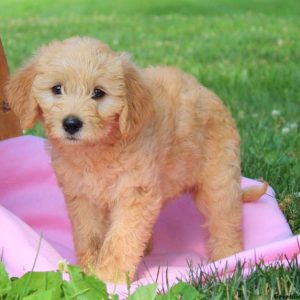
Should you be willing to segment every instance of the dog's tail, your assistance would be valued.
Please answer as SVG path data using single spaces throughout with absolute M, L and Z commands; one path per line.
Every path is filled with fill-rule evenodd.
M 250 202 L 254 202 L 256 201 L 267 192 L 268 186 L 269 186 L 267 182 L 265 180 L 262 185 L 258 186 L 251 186 L 247 188 L 242 191 L 242 201 L 245 203 Z

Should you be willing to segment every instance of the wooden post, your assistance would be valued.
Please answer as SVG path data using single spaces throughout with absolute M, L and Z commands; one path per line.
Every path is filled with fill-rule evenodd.
M 18 118 L 15 115 L 10 109 L 6 100 L 4 92 L 4 87 L 9 77 L 9 73 L 8 66 L 4 51 L 1 40 L 0 38 L 0 140 L 6 139 L 11 137 L 15 137 L 21 135 L 21 132 Z

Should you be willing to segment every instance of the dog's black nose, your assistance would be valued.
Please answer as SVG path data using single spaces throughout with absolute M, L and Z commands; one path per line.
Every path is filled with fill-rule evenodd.
M 79 118 L 72 116 L 68 116 L 70 117 L 66 117 L 63 121 L 63 127 L 65 131 L 71 134 L 75 134 L 77 132 L 82 128 L 83 123 Z

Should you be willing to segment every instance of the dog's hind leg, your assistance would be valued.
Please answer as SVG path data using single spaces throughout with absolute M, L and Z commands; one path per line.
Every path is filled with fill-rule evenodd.
M 243 245 L 242 238 L 242 193 L 240 183 L 241 177 L 239 153 L 239 143 L 237 138 L 218 141 L 221 143 L 211 143 L 208 150 L 206 163 L 201 173 L 195 195 L 196 205 L 205 218 L 205 225 L 209 231 L 208 248 L 208 252 L 211 259 L 216 260 L 224 257 L 229 256 L 242 250 Z
M 211 259 L 214 260 L 220 259 L 238 252 L 242 250 L 242 226 L 241 219 L 242 215 L 241 206 L 241 200 L 240 183 L 239 179 L 235 178 L 226 171 L 223 175 L 219 174 L 212 175 L 203 182 L 201 188 L 196 195 L 196 203 L 198 208 L 205 218 L 205 225 L 207 228 L 209 233 L 208 246 L 208 253 Z M 224 177 L 226 174 L 226 180 Z

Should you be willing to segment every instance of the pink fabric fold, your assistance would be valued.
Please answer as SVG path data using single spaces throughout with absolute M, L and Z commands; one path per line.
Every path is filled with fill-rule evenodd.
M 0 252 L 10 276 L 20 276 L 34 267 L 34 271 L 51 270 L 56 270 L 58 261 L 64 259 L 70 262 L 75 263 L 70 224 L 68 219 L 62 194 L 57 184 L 55 176 L 51 167 L 49 156 L 45 150 L 45 139 L 30 136 L 24 136 L 0 142 Z M 168 268 L 168 278 L 169 284 L 175 283 L 177 277 L 187 276 L 187 260 L 195 265 L 200 264 L 208 271 L 212 266 L 207 261 L 207 254 L 205 248 L 207 237 L 207 232 L 202 226 L 203 218 L 196 208 L 189 195 L 185 194 L 172 202 L 163 210 L 155 226 L 154 235 L 154 247 L 151 255 L 144 257 L 137 275 L 137 280 L 132 287 L 142 283 L 151 283 L 157 278 L 158 270 L 162 273 L 164 269 Z M 255 203 L 243 204 L 243 226 L 245 251 L 215 263 L 222 269 L 225 265 L 233 270 L 238 258 L 245 261 L 248 267 L 258 258 L 262 258 L 268 263 L 274 263 L 284 254 L 288 259 L 299 254 L 299 244 L 300 236 L 293 236 L 286 220 L 278 206 L 273 189 L 269 188 L 267 194 Z M 243 178 L 241 183 L 243 188 L 259 183 L 251 179 Z M 119 285 L 116 290 L 121 293 L 125 293 L 127 289 L 124 285 Z M 158 274 L 158 283 L 163 285 L 163 276 Z M 114 286 L 108 285 L 109 289 L 114 290 Z

